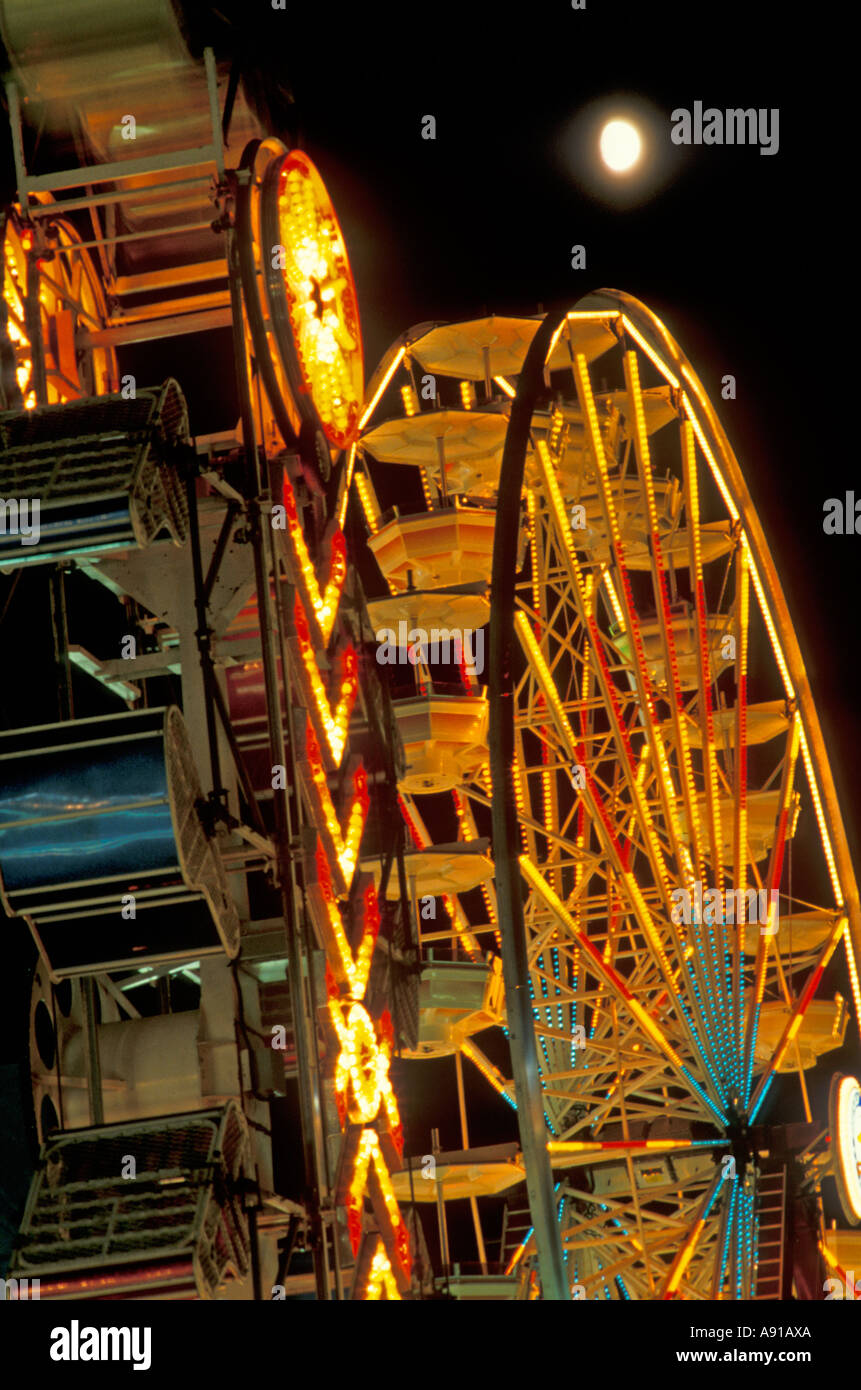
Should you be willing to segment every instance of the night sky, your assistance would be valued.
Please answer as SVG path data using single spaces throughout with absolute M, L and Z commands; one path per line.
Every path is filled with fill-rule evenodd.
M 220 51 L 242 51 L 266 90 L 280 86 L 281 136 L 296 133 L 324 176 L 345 232 L 362 311 L 367 376 L 393 339 L 414 323 L 566 305 L 605 285 L 632 293 L 658 313 L 692 361 L 718 410 L 762 521 L 804 653 L 856 863 L 861 863 L 861 818 L 858 811 L 857 594 L 861 536 L 824 534 L 823 502 L 854 487 L 857 469 L 845 270 L 854 229 L 846 217 L 846 151 L 811 75 L 834 67 L 834 29 L 824 23 L 789 29 L 784 7 L 601 3 L 576 12 L 567 0 L 511 6 L 486 3 L 383 6 L 288 5 L 286 13 L 256 1 L 221 5 Z M 137 352 L 131 365 L 148 382 L 175 373 L 189 396 L 193 426 L 221 429 L 235 422 L 229 340 L 198 354 L 190 338 Z M 669 141 L 670 111 L 699 102 L 712 107 L 780 108 L 780 152 L 766 157 L 755 147 L 673 147 Z M 3 726 L 57 718 L 55 685 L 29 689 L 20 646 L 35 623 L 35 604 L 47 604 L 46 577 L 24 581 L 0 635 L 7 678 L 0 689 Z M 603 111 L 645 119 L 656 167 L 653 191 L 631 201 L 595 180 L 594 121 Z M 411 1149 L 425 1151 L 422 1097 L 454 1076 L 449 1063 L 427 1063 L 422 1086 L 403 1098 Z M 489 1131 L 473 1133 L 474 1143 L 503 1137 L 497 1119 L 506 1108 L 480 1079 L 473 1094 Z M 737 378 L 737 400 L 720 401 L 720 379 L 729 372 Z M 460 1147 L 455 1113 L 441 1135 L 443 1147 Z M 6 172 L 3 202 L 14 196 L 5 134 L 0 134 Z M 573 244 L 586 247 L 586 270 L 570 269 Z M 823 1073 L 853 1060 L 847 1050 L 827 1057 Z M 436 140 L 422 140 L 422 117 L 436 118 Z M 0 575 L 0 614 L 13 581 Z
M 600 3 L 575 12 L 566 0 L 538 0 L 526 6 L 444 3 L 427 6 L 334 7 L 323 16 L 317 6 L 224 5 L 258 69 L 293 90 L 293 126 L 325 177 L 346 235 L 362 313 L 367 376 L 392 340 L 412 324 L 491 313 L 530 313 L 607 286 L 631 292 L 657 312 L 686 351 L 717 406 L 765 529 L 807 663 L 854 853 L 861 848 L 855 783 L 859 729 L 854 602 L 861 565 L 861 536 L 825 536 L 823 503 L 853 488 L 858 466 L 842 423 L 852 403 L 848 305 L 843 285 L 853 228 L 845 214 L 846 145 L 835 133 L 840 59 L 824 23 L 787 30 L 784 7 Z M 594 118 L 605 110 L 647 116 L 663 187 L 634 206 L 595 188 Z M 751 147 L 671 145 L 669 113 L 697 101 L 705 106 L 780 109 L 780 151 L 770 157 Z M 737 400 L 720 401 L 723 374 L 736 376 Z M 586 270 L 570 269 L 573 244 L 586 246 Z M 421 138 L 422 117 L 436 116 L 436 140 Z M 835 82 L 828 103 L 818 82 L 825 71 Z

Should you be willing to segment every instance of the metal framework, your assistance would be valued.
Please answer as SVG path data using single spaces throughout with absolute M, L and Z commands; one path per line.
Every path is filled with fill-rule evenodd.
M 455 955 L 478 960 L 481 944 L 502 946 L 513 1082 L 462 1032 L 452 1043 L 517 1110 L 530 1217 L 514 1245 L 501 1241 L 507 1272 L 535 1264 L 545 1297 L 755 1298 L 768 1244 L 757 1228 L 771 1182 L 760 1125 L 776 1073 L 796 1071 L 809 1123 L 805 1069 L 844 1040 L 847 1002 L 820 994 L 823 971 L 837 948 L 845 953 L 857 1027 L 859 922 L 857 889 L 813 700 L 777 577 L 737 462 L 694 370 L 659 320 L 630 296 L 607 290 L 544 320 L 491 319 L 414 328 L 392 347 L 371 384 L 357 480 L 373 552 L 393 595 L 436 588 L 439 626 L 454 626 L 451 595 L 490 577 L 489 756 L 451 762 L 448 787 L 465 840 L 492 826 L 495 889 L 483 882 L 484 913 L 465 895 L 446 898 L 449 926 L 422 932 L 427 952 L 447 939 Z M 374 459 L 416 468 L 427 512 L 381 514 L 371 478 Z M 412 708 L 405 698 L 402 717 L 408 756 L 401 802 L 415 838 L 429 852 L 433 837 L 420 810 L 422 745 L 408 742 Z M 419 662 L 416 698 L 432 702 L 449 672 Z M 382 415 L 400 378 L 404 416 Z M 489 1166 L 474 1195 L 501 1190 Z M 811 1174 L 811 1132 L 805 1131 L 802 1160 Z M 778 1203 L 781 1251 L 789 1198 Z M 756 689 L 749 679 L 751 650 L 757 655 Z M 462 697 L 481 692 L 464 674 Z M 566 1275 L 559 1291 L 559 1245 Z
M 414 1039 L 416 1014 L 402 848 L 379 830 L 395 796 L 396 752 L 384 745 L 391 720 L 385 694 L 363 652 L 370 633 L 342 531 L 350 487 L 357 410 L 331 440 L 315 344 L 337 315 L 353 338 L 352 374 L 361 382 L 361 345 L 354 303 L 332 298 L 319 262 L 340 243 L 339 285 L 350 270 L 321 178 L 304 156 L 291 156 L 304 223 L 283 210 L 284 187 L 253 160 L 262 149 L 276 175 L 288 151 L 268 139 L 208 47 L 198 62 L 188 50 L 173 8 L 143 1 L 143 51 L 112 14 L 87 14 L 87 63 L 63 46 L 76 6 L 63 12 L 49 43 L 35 42 L 25 6 L 5 6 L 4 37 L 13 65 L 6 84 L 20 202 L 4 221 L 3 485 L 44 501 L 43 541 L 29 550 L 7 535 L 3 566 L 60 565 L 51 578 L 63 724 L 8 734 L 0 851 L 7 906 L 26 920 L 40 950 L 29 1016 L 33 1097 L 42 1148 L 14 1269 L 54 1273 L 50 1297 L 146 1292 L 157 1297 L 275 1298 L 314 1291 L 319 1299 L 408 1298 L 411 1287 L 409 1235 L 390 1182 L 403 1142 L 388 1070 L 394 1045 Z M 176 1235 L 180 1207 L 190 1222 L 173 1244 L 159 1225 L 149 1188 L 181 1177 L 144 1172 L 125 1205 L 101 1168 L 83 1197 L 116 1227 L 151 1205 L 155 1221 L 130 1274 L 114 1251 L 87 1242 L 45 1254 L 55 1209 L 42 1199 L 46 1166 L 119 1145 L 143 1151 L 175 1130 L 192 1135 L 225 1101 L 247 1139 L 241 1174 L 181 1192 L 163 1216 Z M 153 391 L 118 373 L 115 349 L 232 327 L 240 416 L 235 430 L 189 438 L 184 399 L 175 382 Z M 117 660 L 68 644 L 63 572 L 72 564 L 121 599 L 133 630 Z M 183 708 L 76 720 L 69 672 L 74 665 L 130 707 L 150 702 L 148 681 L 181 676 Z M 260 329 L 307 271 L 319 299 L 319 319 L 299 327 L 279 309 L 274 339 Z M 27 123 L 43 121 L 60 146 L 72 127 L 80 132 L 78 167 L 43 143 L 40 169 L 27 167 Z M 258 286 L 252 267 L 272 255 L 252 208 L 271 220 L 292 266 Z M 304 1181 L 292 1188 L 282 1175 L 285 1118 L 304 1157 Z M 199 988 L 199 1007 L 174 1014 L 168 984 L 174 974 Z M 56 815 L 20 821 L 14 796 L 59 803 Z M 159 990 L 160 1010 L 144 1017 L 134 1004 L 137 989 Z M 19 863 L 39 845 L 43 870 L 38 883 Z M 284 1115 L 289 1078 L 298 1079 L 298 1114 Z M 123 77 L 121 115 L 110 82 L 114 67 Z M 296 351 L 302 376 L 274 369 Z M 82 868 L 67 869 L 75 845 Z M 335 470 L 332 500 L 322 489 Z M 58 104 L 39 111 L 46 91 Z
M 855 1200 L 850 1169 L 811 1107 L 804 1072 L 844 1040 L 850 1008 L 821 985 L 829 960 L 844 953 L 856 1027 L 861 1019 L 861 908 L 814 701 L 772 560 L 735 456 L 696 374 L 661 321 L 628 295 L 606 290 L 554 315 L 418 325 L 391 347 L 364 391 L 358 310 L 343 237 L 316 168 L 262 129 L 210 46 L 192 56 L 171 5 L 137 0 L 141 50 L 116 13 L 69 0 L 44 42 L 26 0 L 2 7 L 18 204 L 4 216 L 0 359 L 0 490 L 43 501 L 43 538 L 29 547 L 2 535 L 0 570 L 49 565 L 61 723 L 4 733 L 0 750 L 0 897 L 38 943 L 27 1052 L 41 1150 L 13 1271 L 45 1280 L 53 1296 L 241 1297 L 406 1298 L 433 1288 L 419 1220 L 404 1205 L 436 1204 L 444 1287 L 462 1299 L 813 1297 L 825 1269 L 845 1271 L 852 1233 L 824 1231 L 820 1184 L 837 1167 L 844 1210 Z M 141 390 L 116 360 L 128 346 L 231 328 L 240 416 L 235 429 L 192 436 L 180 382 Z M 396 1048 L 411 1066 L 451 1057 L 462 1149 L 444 1153 L 432 1128 L 429 1175 L 407 1154 L 390 1066 Z M 117 659 L 69 645 L 64 578 L 72 565 L 119 598 L 133 630 Z M 518 1116 L 520 1143 L 471 1148 L 464 1059 Z M 386 590 L 366 606 L 344 530 L 355 498 Z M 303 1181 L 294 1192 L 279 1173 L 288 1078 L 296 1078 Z M 97 681 L 130 712 L 93 720 L 75 718 L 72 667 Z M 446 1207 L 468 1200 L 480 1274 L 453 1267 Z M 776 1127 L 766 1105 L 780 1072 L 797 1078 L 808 1124 Z M 396 506 L 383 513 L 373 485 L 377 462 L 407 465 Z M 521 1210 L 505 1205 L 498 1264 L 490 1259 L 486 1203 L 526 1188 Z M 118 1145 L 145 1153 L 140 1185 L 120 1193 L 112 1167 Z M 184 715 L 151 706 L 149 681 L 180 677 Z M 199 988 L 198 1008 L 171 1011 L 172 975 Z M 68 41 L 84 9 L 91 25 L 85 58 Z M 153 1230 L 123 1254 L 112 1233 L 138 1234 L 146 1212 Z M 857 1085 L 834 1092 L 851 1128 Z M 139 989 L 158 991 L 158 1013 L 135 1007 Z M 807 1254 L 788 1259 L 790 1223 Z

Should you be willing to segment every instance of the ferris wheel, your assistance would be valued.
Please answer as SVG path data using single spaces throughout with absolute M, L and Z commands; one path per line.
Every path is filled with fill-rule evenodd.
M 813 1120 L 805 1074 L 861 1021 L 857 958 L 861 938 L 857 888 L 815 706 L 780 584 L 741 471 L 705 389 L 658 317 L 627 294 L 602 290 L 553 320 L 492 318 L 412 329 L 391 347 L 369 388 L 356 480 L 374 553 L 391 595 L 370 605 L 375 627 L 408 634 L 408 685 L 394 702 L 407 753 L 401 805 L 415 843 L 419 891 L 443 900 L 449 924 L 424 932 L 427 1012 L 417 1057 L 447 1053 L 469 1059 L 519 1113 L 522 1153 L 507 1175 L 493 1163 L 444 1174 L 452 1196 L 471 1195 L 479 1250 L 484 1246 L 474 1199 L 526 1179 L 530 1212 L 521 1239 L 501 1251 L 507 1277 L 534 1266 L 546 1298 L 778 1298 L 795 1281 L 783 1258 L 789 1169 L 768 1152 L 761 1129 L 777 1075 L 795 1072 L 807 1120 Z M 488 688 L 467 657 L 446 671 L 426 632 L 454 632 L 490 622 Z M 418 469 L 425 508 L 382 513 L 372 481 L 379 463 Z M 821 1217 L 821 1178 L 835 1163 L 812 1125 L 796 1156 L 816 1217 L 819 1253 L 834 1264 Z M 471 1000 L 446 994 L 428 949 L 446 939 L 460 968 L 476 974 Z M 506 1079 L 480 1048 L 474 1033 L 495 1023 L 508 1027 L 514 1076 Z M 451 796 L 460 845 L 434 846 L 440 794 Z M 852 1001 L 823 984 L 823 972 L 838 950 L 846 956 Z M 505 1006 L 481 957 L 503 948 Z M 383 414 L 400 382 L 404 413 Z

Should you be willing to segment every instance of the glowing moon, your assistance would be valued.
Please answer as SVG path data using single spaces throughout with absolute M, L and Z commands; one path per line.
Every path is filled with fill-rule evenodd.
M 628 120 L 614 119 L 605 124 L 600 137 L 600 152 L 605 165 L 614 172 L 620 173 L 627 172 L 637 163 L 641 152 L 642 144 L 639 132 Z

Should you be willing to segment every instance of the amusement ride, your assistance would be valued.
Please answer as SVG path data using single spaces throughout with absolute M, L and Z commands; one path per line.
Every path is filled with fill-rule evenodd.
M 0 566 L 5 586 L 41 566 L 51 591 L 60 718 L 0 732 L 0 894 L 7 932 L 29 943 L 23 1109 L 34 1158 L 7 1274 L 22 1299 L 816 1299 L 861 1256 L 861 1095 L 856 1077 L 835 1071 L 825 1112 L 808 1083 L 861 1024 L 861 905 L 815 701 L 763 527 L 719 415 L 683 350 L 657 316 L 629 294 L 607 289 L 545 314 L 422 323 L 403 332 L 366 381 L 359 308 L 343 234 L 316 164 L 263 127 L 236 71 L 177 6 L 138 0 L 133 16 L 71 0 L 55 13 L 48 37 L 28 0 L 6 1 L 1 14 L 18 201 L 4 213 L 0 388 Z M 180 372 L 138 381 L 131 354 L 187 337 L 202 354 L 230 334 L 240 417 L 232 429 L 192 427 Z M 115 601 L 124 635 L 111 652 L 94 624 L 91 649 L 70 640 L 66 591 L 72 571 Z M 443 1058 L 452 1084 L 414 1135 L 401 1119 L 411 1078 Z M 470 1146 L 472 1071 L 505 1118 L 499 1144 Z M 456 1113 L 462 1147 L 442 1150 L 437 1131 Z M 450 1242 L 450 1214 L 466 1203 L 469 1238 Z M 75 715 L 82 681 L 102 712 Z

